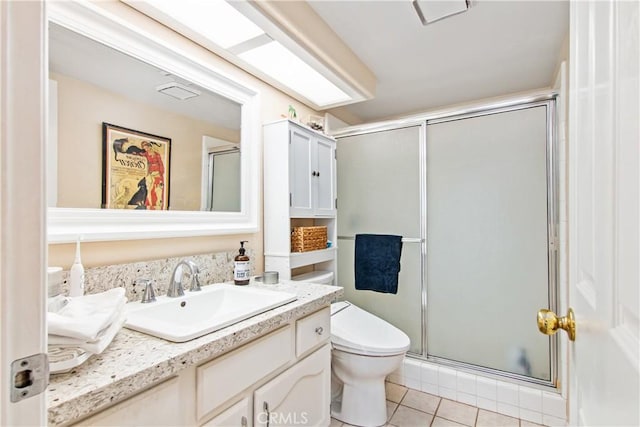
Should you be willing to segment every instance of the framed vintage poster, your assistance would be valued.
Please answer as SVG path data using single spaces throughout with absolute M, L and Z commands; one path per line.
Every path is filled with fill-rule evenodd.
M 107 123 L 103 123 L 103 165 L 102 208 L 120 209 L 169 210 L 169 187 L 171 139 L 117 126 Z

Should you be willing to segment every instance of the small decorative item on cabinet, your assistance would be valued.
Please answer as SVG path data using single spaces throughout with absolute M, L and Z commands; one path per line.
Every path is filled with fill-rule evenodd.
M 324 131 L 324 117 L 320 116 L 309 115 L 309 122 L 306 124 L 310 127 L 315 130 L 322 132 Z
M 304 252 L 323 249 L 327 248 L 327 226 L 302 226 L 300 227 L 293 227 L 291 235 L 291 252 Z

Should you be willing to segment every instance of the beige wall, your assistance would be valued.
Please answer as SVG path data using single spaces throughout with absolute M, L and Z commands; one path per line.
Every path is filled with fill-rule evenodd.
M 96 2 L 95 5 L 117 15 L 121 19 L 150 33 L 187 55 L 195 56 L 216 70 L 258 91 L 260 99 L 262 123 L 278 120 L 287 114 L 290 103 L 296 108 L 299 119 L 305 123 L 310 115 L 320 115 L 317 111 L 311 109 L 251 75 L 243 71 L 214 54 L 134 10 L 122 3 L 113 0 Z M 186 256 L 192 254 L 236 249 L 239 245 L 239 240 L 249 240 L 248 246 L 255 251 L 256 272 L 263 271 L 263 233 L 261 229 L 258 233 L 218 237 L 210 236 L 191 238 L 156 239 L 129 241 L 99 242 L 85 242 L 82 246 L 83 263 L 89 267 L 175 256 Z M 57 265 L 68 269 L 73 261 L 74 245 L 70 244 L 49 245 L 49 266 Z M 262 195 L 262 182 L 258 190 Z M 262 218 L 262 210 L 260 206 L 260 218 Z
M 175 210 L 199 210 L 201 201 L 201 156 L 202 136 L 206 135 L 233 142 L 239 142 L 239 131 L 217 127 L 209 123 L 183 116 L 129 99 L 91 84 L 64 75 L 51 73 L 50 78 L 58 82 L 58 207 L 101 208 L 101 193 L 103 148 L 102 137 L 102 122 L 161 136 L 171 138 L 170 185 L 170 209 Z M 109 149 L 108 155 L 114 155 Z

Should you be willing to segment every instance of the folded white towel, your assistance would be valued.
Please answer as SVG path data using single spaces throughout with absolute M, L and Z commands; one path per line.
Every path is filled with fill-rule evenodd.
M 84 342 L 95 341 L 99 333 L 113 323 L 118 316 L 123 310 L 126 300 L 124 288 L 115 288 L 102 293 L 68 298 L 69 302 L 57 312 L 48 312 L 47 316 L 48 334 L 76 338 Z
M 94 354 L 101 354 L 113 340 L 122 327 L 126 319 L 126 314 L 124 310 L 119 312 L 118 316 L 112 324 L 100 332 L 96 340 L 92 341 L 84 341 L 79 339 L 56 335 L 48 335 L 48 344 L 50 347 L 69 348 L 79 348 Z

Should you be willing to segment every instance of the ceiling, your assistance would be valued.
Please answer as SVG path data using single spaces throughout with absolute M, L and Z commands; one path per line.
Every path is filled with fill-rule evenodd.
M 315 11 L 369 68 L 377 76 L 376 98 L 339 108 L 335 111 L 338 117 L 341 110 L 360 121 L 369 122 L 466 102 L 551 86 L 569 28 L 569 1 L 526 1 L 522 0 L 498 1 L 474 0 L 469 11 L 428 25 L 422 25 L 410 0 L 377 1 L 323 0 L 308 0 L 309 4 Z

